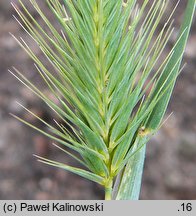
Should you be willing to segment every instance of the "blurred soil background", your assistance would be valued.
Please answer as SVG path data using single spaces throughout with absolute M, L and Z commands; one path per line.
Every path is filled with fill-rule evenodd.
M 59 160 L 77 166 L 77 163 L 51 145 L 52 141 L 46 138 L 12 118 L 8 113 L 13 113 L 22 117 L 38 126 L 42 127 L 34 118 L 26 114 L 22 108 L 16 104 L 16 100 L 21 103 L 40 116 L 50 122 L 53 118 L 52 114 L 43 103 L 16 80 L 7 70 L 13 66 L 22 70 L 29 79 L 41 85 L 40 79 L 34 68 L 33 63 L 15 41 L 9 34 L 10 32 L 17 36 L 21 36 L 30 43 L 30 39 L 12 17 L 15 13 L 8 0 L 1 0 L 0 3 L 0 199 L 103 199 L 103 191 L 101 187 L 84 179 L 59 169 L 57 169 L 38 163 L 32 154 L 36 154 Z M 174 91 L 172 99 L 170 103 L 167 115 L 173 112 L 173 114 L 166 122 L 158 133 L 152 139 L 148 144 L 141 195 L 141 199 L 196 199 L 196 117 L 195 113 L 196 107 L 196 25 L 194 23 L 185 54 L 184 60 L 187 64 L 179 78 Z M 183 12 L 187 1 L 183 0 L 177 10 L 175 16 L 175 27 L 174 35 L 176 34 L 180 23 L 182 19 Z M 41 53 L 37 47 L 32 44 L 32 47 L 36 54 L 41 57 Z M 172 37 L 169 42 L 167 49 L 171 48 L 174 43 L 174 37 Z M 31 7 L 31 10 L 35 18 L 39 18 Z M 171 7 L 177 1 L 170 1 Z M 23 0 L 23 2 L 28 2 L 28 0 Z M 45 93 L 50 96 L 50 92 Z M 44 87 L 41 88 L 46 91 Z

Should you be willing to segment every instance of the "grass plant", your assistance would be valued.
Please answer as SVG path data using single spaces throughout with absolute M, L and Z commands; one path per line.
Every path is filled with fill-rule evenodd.
M 168 6 L 169 0 L 159 0 L 153 1 L 145 0 L 139 5 L 137 0 L 54 0 L 43 0 L 58 25 L 54 24 L 36 0 L 28 0 L 43 22 L 39 22 L 31 13 L 29 7 L 21 0 L 17 3 L 11 3 L 17 13 L 16 19 L 25 32 L 36 42 L 48 63 L 40 59 L 24 39 L 13 36 L 35 63 L 35 69 L 47 86 L 48 90 L 54 96 L 55 100 L 51 99 L 38 87 L 15 68 L 11 72 L 16 78 L 35 94 L 53 111 L 60 121 L 55 120 L 56 126 L 50 124 L 23 106 L 25 111 L 34 116 L 41 122 L 50 129 L 50 134 L 15 115 L 14 117 L 55 141 L 55 146 L 79 162 L 82 168 L 76 167 L 35 155 L 40 162 L 69 171 L 99 184 L 105 188 L 105 200 L 115 199 L 119 200 L 132 199 L 138 199 L 140 190 L 146 144 L 160 127 L 179 72 L 184 51 L 191 25 L 195 8 L 195 0 L 188 0 L 183 21 L 174 45 L 164 60 L 160 62 L 160 58 L 173 32 L 173 14 L 177 6 L 173 8 L 169 16 L 165 16 L 165 11 Z M 164 18 L 165 24 L 160 28 L 160 22 Z

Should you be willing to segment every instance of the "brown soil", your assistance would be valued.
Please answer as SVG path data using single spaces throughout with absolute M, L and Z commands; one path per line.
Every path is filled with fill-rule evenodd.
M 61 170 L 49 167 L 41 164 L 36 161 L 32 154 L 46 155 L 51 158 L 55 158 L 66 163 L 78 165 L 72 159 L 66 156 L 50 145 L 51 141 L 42 136 L 19 122 L 9 115 L 10 112 L 23 117 L 33 123 L 38 124 L 34 118 L 28 116 L 24 112 L 15 102 L 18 101 L 49 121 L 53 121 L 51 114 L 47 109 L 37 98 L 18 82 L 7 70 L 13 66 L 23 70 L 29 78 L 39 83 L 39 78 L 36 74 L 31 62 L 27 56 L 16 43 L 9 34 L 9 32 L 23 37 L 29 40 L 22 30 L 16 23 L 12 17 L 14 12 L 8 0 L 1 0 L 0 3 L 0 113 L 0 199 L 103 199 L 103 191 L 101 187 L 84 179 Z M 185 54 L 185 60 L 188 64 L 179 78 L 168 110 L 168 114 L 173 112 L 173 114 L 153 139 L 148 143 L 141 195 L 141 199 L 196 199 L 196 117 L 195 113 L 196 107 L 196 75 L 195 71 L 196 65 L 196 25 L 194 25 Z M 181 20 L 185 2 L 183 0 L 176 14 L 176 26 L 178 26 Z M 34 46 L 35 52 L 40 55 L 39 50 Z M 171 38 L 170 45 L 174 44 Z

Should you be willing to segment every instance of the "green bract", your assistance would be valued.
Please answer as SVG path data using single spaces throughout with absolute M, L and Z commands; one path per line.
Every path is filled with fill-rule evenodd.
M 175 7 L 169 17 L 165 17 L 166 23 L 159 32 L 155 34 L 168 4 L 169 0 L 158 0 L 151 3 L 147 0 L 143 0 L 142 5 L 138 5 L 136 0 L 63 0 L 45 0 L 49 9 L 58 23 L 58 28 L 54 26 L 39 5 L 36 0 L 30 0 L 30 2 L 45 24 L 40 24 L 29 11 L 26 5 L 22 1 L 18 0 L 18 6 L 12 3 L 18 15 L 17 20 L 29 36 L 33 38 L 48 61 L 47 66 L 44 61 L 40 60 L 24 40 L 15 38 L 21 46 L 35 62 L 35 67 L 40 76 L 48 86 L 48 90 L 58 99 L 58 104 L 46 95 L 20 72 L 14 68 L 14 76 L 46 103 L 51 110 L 61 119 L 61 123 L 56 122 L 56 127 L 49 124 L 29 110 L 24 108 L 29 114 L 33 115 L 50 129 L 51 133 L 46 132 L 15 116 L 19 120 L 59 143 L 61 146 L 55 146 L 81 163 L 84 168 L 78 168 L 37 156 L 38 160 L 44 163 L 67 170 L 105 186 L 105 199 L 138 199 L 140 188 L 146 144 L 150 138 L 159 128 L 166 110 L 180 67 L 183 54 L 190 29 L 195 7 L 195 0 L 189 0 L 180 32 L 175 44 L 163 62 L 158 64 L 161 55 L 172 33 L 172 18 Z M 144 12 L 148 6 L 148 13 Z M 63 146 L 68 147 L 66 151 Z

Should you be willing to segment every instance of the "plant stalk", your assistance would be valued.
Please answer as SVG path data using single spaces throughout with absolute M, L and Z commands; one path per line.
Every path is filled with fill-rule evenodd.
M 112 191 L 113 179 L 109 179 L 107 184 L 105 186 L 105 200 L 112 200 Z

